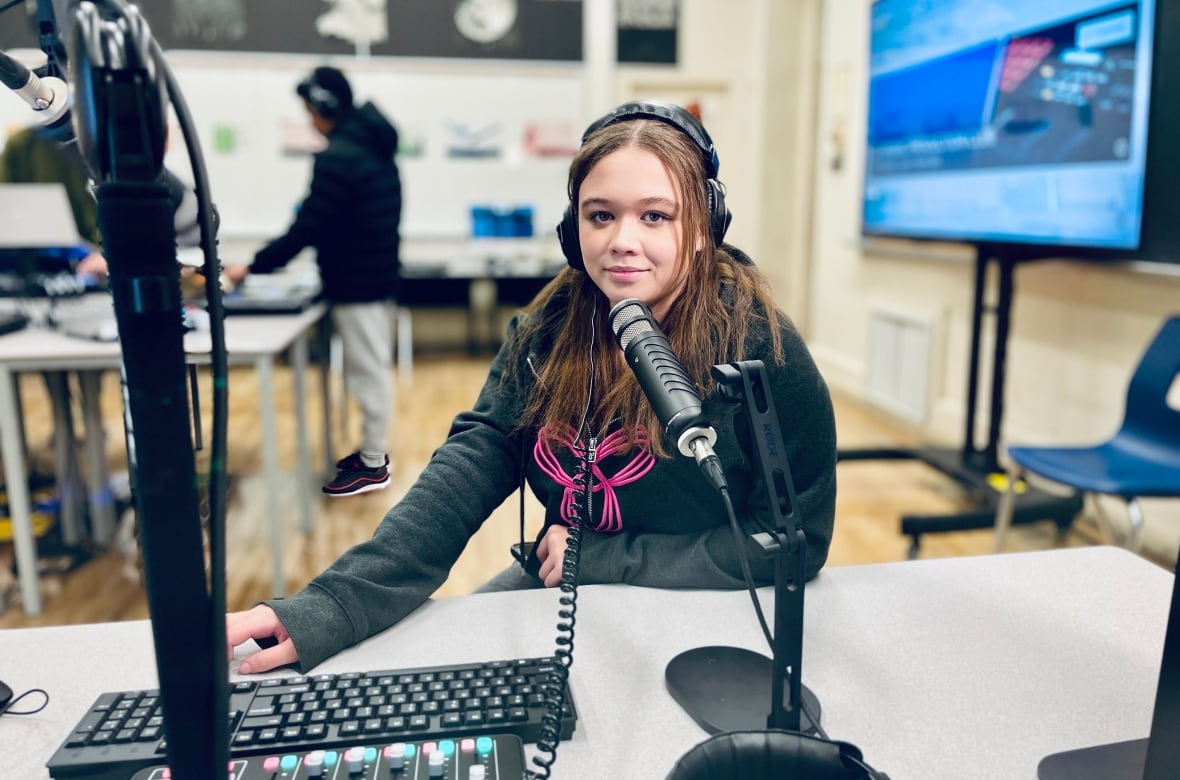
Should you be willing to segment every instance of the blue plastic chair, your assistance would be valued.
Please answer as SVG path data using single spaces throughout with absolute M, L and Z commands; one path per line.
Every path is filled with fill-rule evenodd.
M 1168 406 L 1167 394 L 1180 370 L 1180 315 L 1173 315 L 1165 321 L 1141 359 L 1130 382 L 1122 426 L 1109 440 L 1095 446 L 1083 447 L 1009 447 L 1008 454 L 1013 464 L 1009 474 L 1008 489 L 998 505 L 995 528 L 995 549 L 1000 552 L 1011 524 L 1015 501 L 1015 488 L 1024 472 L 1030 472 L 1085 493 L 1119 496 L 1126 502 L 1130 519 L 1130 530 L 1126 547 L 1138 552 L 1144 520 L 1138 499 L 1145 497 L 1180 497 L 1180 410 Z M 1099 518 L 1109 533 L 1109 524 L 1098 505 Z

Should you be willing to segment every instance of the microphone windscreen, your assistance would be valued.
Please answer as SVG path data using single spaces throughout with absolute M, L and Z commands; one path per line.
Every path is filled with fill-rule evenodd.
M 625 352 L 634 339 L 642 335 L 653 331 L 650 310 L 641 302 L 635 299 L 629 299 L 621 302 L 610 313 L 612 328 L 621 349 Z

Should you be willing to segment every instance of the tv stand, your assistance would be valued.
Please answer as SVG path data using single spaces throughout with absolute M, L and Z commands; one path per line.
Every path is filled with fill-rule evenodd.
M 918 556 L 922 534 L 979 529 L 993 527 L 998 502 L 1006 490 L 1007 473 L 1000 465 L 998 456 L 1003 407 L 1006 352 L 1013 292 L 1013 271 L 1018 262 L 1040 259 L 1044 256 L 1025 253 L 1012 247 L 981 244 L 976 249 L 970 352 L 963 445 L 959 448 L 872 448 L 838 451 L 838 461 L 879 460 L 920 460 L 961 484 L 974 506 L 968 510 L 940 515 L 902 515 L 901 532 L 911 537 L 910 559 Z M 1054 521 L 1062 532 L 1066 531 L 1082 508 L 1082 498 L 1078 494 L 1059 496 L 1026 486 L 1017 496 L 1012 521 L 1014 525 L 1049 520 Z M 993 351 L 991 365 L 988 435 L 983 447 L 977 446 L 976 423 L 978 410 L 982 336 L 985 314 L 991 314 L 993 321 Z M 990 307 L 985 301 L 988 284 L 988 268 L 994 263 L 997 267 L 996 300 Z

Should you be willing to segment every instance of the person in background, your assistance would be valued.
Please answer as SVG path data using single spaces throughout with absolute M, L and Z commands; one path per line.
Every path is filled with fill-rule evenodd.
M 80 259 L 71 262 L 73 274 L 88 284 L 105 281 L 108 273 L 107 261 L 101 252 L 101 236 L 97 222 L 97 203 L 90 185 L 89 174 L 75 143 L 62 144 L 37 125 L 19 129 L 8 136 L 0 156 L 0 183 L 60 183 L 64 185 L 79 237 L 86 243 L 81 247 L 61 247 L 73 253 L 75 249 L 84 252 Z M 72 393 L 68 372 L 59 370 L 41 371 L 47 393 L 54 408 L 55 432 L 50 438 L 50 448 L 57 462 L 57 480 L 59 485 L 71 482 L 79 472 L 76 454 L 71 447 L 60 453 L 51 445 L 63 431 L 70 442 L 75 439 Z M 60 565 L 66 567 L 75 565 L 76 561 L 72 555 L 64 555 Z M 101 375 L 101 370 L 91 370 L 96 375 Z
M 9 136 L 0 155 L 0 182 L 13 183 L 63 183 L 65 187 L 79 235 L 87 244 L 90 251 L 73 267 L 76 274 L 104 278 L 107 273 L 107 263 L 101 252 L 101 237 L 97 223 L 97 205 L 84 164 L 75 144 L 62 144 L 51 138 L 38 127 L 25 127 Z
M 691 459 L 678 455 L 615 339 L 608 312 L 620 302 L 636 298 L 648 306 L 705 402 L 705 416 L 716 421 L 716 453 L 723 467 L 737 520 L 746 535 L 775 529 L 749 431 L 708 394 L 712 365 L 743 360 L 763 360 L 778 416 L 806 542 L 805 577 L 813 578 L 826 561 L 834 525 L 836 485 L 836 433 L 830 393 L 798 331 L 772 300 L 769 284 L 747 255 L 722 241 L 729 222 L 711 139 L 690 112 L 665 103 L 627 103 L 589 127 L 568 175 L 569 206 L 558 235 L 570 267 L 563 269 L 509 325 L 508 333 L 472 410 L 458 414 L 447 437 L 405 497 L 390 509 L 370 540 L 350 549 L 296 595 L 227 615 L 228 650 L 254 638 L 265 648 L 241 659 L 241 673 L 256 673 L 292 663 L 307 671 L 335 653 L 389 627 L 419 606 L 442 584 L 470 538 L 510 493 L 527 485 L 545 507 L 545 520 L 529 554 L 482 586 L 486 590 L 559 586 L 565 576 L 586 583 L 625 583 L 649 587 L 743 588 L 743 560 L 722 498 Z M 774 583 L 774 561 L 755 557 L 748 564 L 755 584 Z M 576 576 L 563 566 L 574 525 L 579 529 L 580 563 Z
M 315 248 L 324 299 L 331 305 L 332 324 L 342 339 L 344 382 L 361 409 L 363 437 L 358 450 L 338 460 L 336 477 L 322 487 L 328 496 L 346 496 L 384 488 L 389 484 L 388 437 L 393 404 L 393 307 L 398 293 L 400 232 L 402 198 L 399 172 L 394 158 L 398 143 L 398 131 L 372 102 L 354 106 L 352 87 L 340 69 L 319 66 L 296 87 L 315 129 L 327 138 L 327 147 L 316 155 L 309 191 L 287 231 L 257 252 L 250 266 L 226 267 L 224 274 L 228 281 L 239 284 L 249 273 L 267 273 L 282 267 L 306 247 Z

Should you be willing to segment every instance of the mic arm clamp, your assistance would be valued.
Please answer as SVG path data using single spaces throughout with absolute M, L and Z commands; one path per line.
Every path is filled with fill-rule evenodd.
M 767 722 L 767 728 L 799 731 L 801 723 L 802 686 L 801 682 L 806 540 L 797 508 L 797 500 L 774 402 L 762 360 L 754 360 L 715 365 L 710 371 L 716 383 L 715 394 L 727 403 L 739 405 L 741 415 L 746 419 L 774 527 L 773 531 L 753 534 L 750 538 L 761 557 L 775 560 L 775 607 L 772 658 L 771 706 Z

